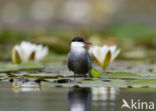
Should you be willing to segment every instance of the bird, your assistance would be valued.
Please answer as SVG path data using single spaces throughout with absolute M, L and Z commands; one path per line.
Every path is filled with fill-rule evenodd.
M 71 88 L 68 93 L 68 102 L 69 110 L 72 111 L 88 111 L 89 108 L 91 104 L 92 96 L 91 88 L 83 88 L 73 87 L 75 88 Z
M 78 36 L 76 37 L 73 39 L 72 38 L 71 44 L 70 51 L 68 55 L 68 64 L 67 62 L 68 69 L 74 73 L 74 79 L 78 73 L 78 75 L 84 75 L 82 76 L 86 77 L 86 74 L 90 72 L 92 68 L 92 62 L 90 56 L 88 52 L 85 48 L 86 45 L 89 45 L 93 43 L 85 41 L 82 37 L 81 37 Z

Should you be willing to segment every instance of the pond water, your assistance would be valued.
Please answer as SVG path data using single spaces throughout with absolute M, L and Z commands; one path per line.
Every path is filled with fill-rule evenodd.
M 56 87 L 58 88 L 46 87 L 37 87 L 35 84 L 34 87 L 19 87 L 13 88 L 11 82 L 7 82 L 3 81 L 5 82 L 0 82 L 0 111 L 120 111 L 123 104 L 123 99 L 130 103 L 131 99 L 135 100 L 133 101 L 147 102 L 148 105 L 150 101 L 151 102 L 156 103 L 156 89 L 154 88 L 124 88 L 102 87 L 84 88 L 80 88 L 76 87 L 72 88 L 64 88 Z M 131 111 L 132 110 L 128 110 L 128 108 L 123 108 L 127 111 Z

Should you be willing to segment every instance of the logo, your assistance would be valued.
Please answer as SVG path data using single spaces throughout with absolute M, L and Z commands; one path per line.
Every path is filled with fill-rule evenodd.
M 134 99 L 131 99 L 129 103 L 124 99 L 122 99 L 123 105 L 122 104 L 121 109 L 127 108 L 128 109 L 133 109 L 131 110 L 135 109 L 139 109 L 137 110 L 143 109 L 150 110 L 154 109 L 154 102 L 147 102 L 141 101 L 139 98 L 136 102 Z

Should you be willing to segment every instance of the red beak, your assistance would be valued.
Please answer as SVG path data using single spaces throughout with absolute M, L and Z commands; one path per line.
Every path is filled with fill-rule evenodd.
M 84 44 L 89 45 L 91 45 L 93 43 L 85 41 Z

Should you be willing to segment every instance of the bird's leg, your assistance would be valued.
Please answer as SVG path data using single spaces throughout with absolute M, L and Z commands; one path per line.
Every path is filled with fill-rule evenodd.
M 76 80 L 76 73 L 74 73 L 74 80 Z
M 87 79 L 87 75 L 84 75 L 84 79 Z

